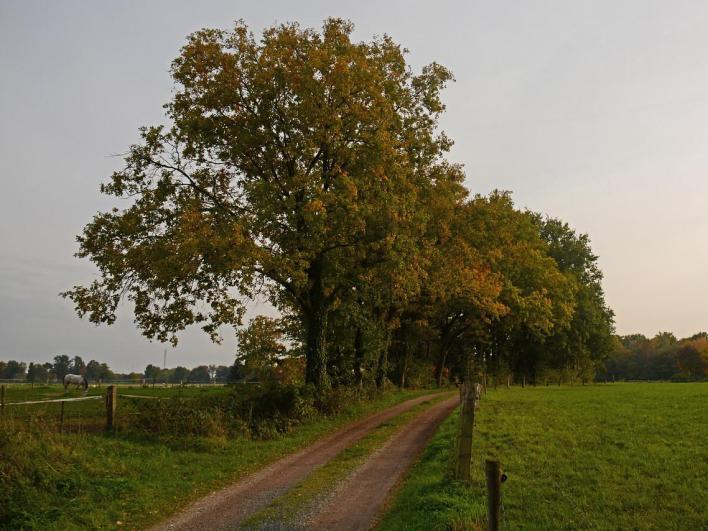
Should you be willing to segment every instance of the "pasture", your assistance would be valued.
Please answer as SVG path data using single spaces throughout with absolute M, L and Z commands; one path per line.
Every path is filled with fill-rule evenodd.
M 414 468 L 379 527 L 386 530 L 439 529 L 484 529 L 486 525 L 484 459 L 499 459 L 508 477 L 502 488 L 502 529 L 705 529 L 708 519 L 708 383 L 621 383 L 569 387 L 533 387 L 491 390 L 483 399 L 477 413 L 474 437 L 472 481 L 469 486 L 453 481 L 450 476 L 458 419 L 456 413 L 445 422 Z
M 62 384 L 5 384 L 5 407 L 3 413 L 5 421 L 25 423 L 39 422 L 47 429 L 58 429 L 60 423 L 62 404 L 53 400 L 95 397 L 95 400 L 68 401 L 64 403 L 64 429 L 70 431 L 99 431 L 105 427 L 106 419 L 106 410 L 103 398 L 106 392 L 107 384 L 100 387 L 90 386 L 86 395 L 83 390 L 70 385 L 66 391 Z M 233 388 L 222 385 L 160 386 L 122 385 L 118 385 L 117 426 L 125 426 L 126 422 L 137 414 L 136 401 L 139 397 L 168 399 L 173 398 L 194 399 L 223 396 Z M 42 402 L 46 403 L 23 404 L 23 402 Z

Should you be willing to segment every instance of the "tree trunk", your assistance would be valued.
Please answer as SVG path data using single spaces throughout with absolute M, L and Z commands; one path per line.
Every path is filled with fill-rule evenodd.
M 326 340 L 327 311 L 326 307 L 323 278 L 324 261 L 323 257 L 318 257 L 312 262 L 308 271 L 308 276 L 310 289 L 308 295 L 309 308 L 306 317 L 306 345 L 305 349 L 306 361 L 305 379 L 307 383 L 311 383 L 318 387 L 328 387 Z
M 444 371 L 447 354 L 447 349 L 443 347 L 441 351 L 438 363 L 436 367 L 436 383 L 438 388 L 442 386 L 442 376 Z
M 306 383 L 311 383 L 318 387 L 327 386 L 328 381 L 327 368 L 327 359 L 325 339 L 326 323 L 326 313 L 321 309 L 314 312 L 309 318 L 307 323 L 306 366 Z
M 361 386 L 363 381 L 362 372 L 362 367 L 364 359 L 363 342 L 363 334 L 361 328 L 357 326 L 354 343 L 354 371 L 355 381 L 357 385 Z
M 387 367 L 387 358 L 388 348 L 384 347 L 380 349 L 379 356 L 377 362 L 376 383 L 376 387 L 380 389 L 383 387 L 386 375 Z

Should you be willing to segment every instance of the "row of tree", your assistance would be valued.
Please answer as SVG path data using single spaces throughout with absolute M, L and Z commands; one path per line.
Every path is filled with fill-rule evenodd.
M 201 365 L 190 369 L 181 366 L 165 369 L 149 364 L 143 373 L 132 372 L 123 374 L 113 372 L 107 364 L 92 359 L 86 364 L 80 356 L 70 357 L 66 355 L 56 355 L 52 363 L 27 363 L 14 360 L 0 361 L 0 379 L 15 380 L 23 380 L 33 383 L 42 383 L 61 382 L 66 374 L 79 374 L 85 376 L 89 382 L 134 381 L 181 383 L 199 383 L 239 381 L 247 376 L 241 364 L 237 363 L 230 367 L 222 365 Z
M 606 363 L 606 374 L 618 379 L 637 380 L 700 380 L 708 378 L 708 333 L 704 332 L 679 340 L 671 333 L 662 332 L 650 339 L 640 334 L 616 336 L 614 348 Z
M 148 365 L 144 372 L 144 378 L 149 382 L 188 383 L 203 383 L 218 382 L 222 383 L 239 381 L 243 379 L 244 375 L 238 364 L 230 367 L 222 365 L 201 365 L 191 369 L 181 366 L 173 368 L 162 368 L 152 365 Z
M 57 381 L 61 381 L 66 374 L 82 374 L 92 381 L 102 380 L 106 381 L 117 379 L 128 378 L 128 375 L 115 374 L 105 363 L 100 363 L 94 360 L 85 363 L 80 356 L 70 357 L 66 355 L 56 355 L 53 362 L 37 363 L 32 362 L 27 363 L 14 360 L 0 361 L 0 379 L 23 380 L 34 383 L 43 383 Z
M 141 128 L 142 141 L 130 148 L 123 169 L 114 173 L 101 191 L 127 201 L 129 206 L 97 214 L 79 237 L 79 254 L 97 265 L 100 277 L 88 286 L 79 285 L 63 294 L 75 302 L 77 313 L 96 323 L 113 323 L 120 300 L 131 301 L 137 326 L 150 338 L 176 343 L 179 331 L 196 323 L 217 342 L 224 324 L 239 328 L 240 357 L 255 370 L 275 370 L 296 376 L 299 363 L 306 382 L 316 386 L 408 383 L 412 380 L 470 378 L 483 374 L 533 380 L 545 369 L 561 369 L 586 378 L 612 349 L 613 315 L 604 302 L 600 271 L 586 235 L 578 234 L 564 222 L 515 208 L 508 192 L 469 197 L 462 168 L 445 160 L 453 142 L 436 127 L 444 107 L 439 94 L 453 75 L 436 62 L 416 73 L 406 64 L 405 50 L 385 35 L 370 42 L 352 42 L 352 23 L 329 18 L 320 32 L 291 23 L 268 28 L 258 40 L 241 21 L 230 31 L 206 29 L 192 35 L 171 67 L 176 86 L 173 100 L 166 105 L 169 125 Z M 280 312 L 281 319 L 258 318 L 242 329 L 246 301 L 264 294 Z

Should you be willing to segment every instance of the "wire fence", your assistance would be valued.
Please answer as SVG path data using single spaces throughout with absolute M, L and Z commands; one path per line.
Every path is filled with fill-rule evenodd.
M 44 404 L 51 403 L 74 402 L 100 399 L 104 397 L 98 395 L 96 396 L 91 396 L 71 398 L 59 399 L 36 400 L 30 401 L 13 402 L 9 402 L 3 403 L 0 407 L 22 405 L 27 405 Z
M 113 384 L 106 387 L 106 391 L 88 396 L 53 398 L 34 398 L 22 401 L 19 396 L 12 400 L 8 400 L 7 389 L 13 385 L 0 384 L 0 420 L 6 426 L 32 428 L 42 427 L 51 431 L 57 427 L 62 434 L 67 428 L 71 431 L 98 431 L 104 428 L 111 429 L 116 425 L 116 419 L 125 419 L 140 413 L 129 402 L 145 400 L 150 401 L 173 398 L 192 398 L 172 394 L 163 396 L 145 395 L 118 392 L 121 387 Z M 103 401 L 103 406 L 97 407 L 89 404 Z M 121 404 L 120 410 L 117 404 Z

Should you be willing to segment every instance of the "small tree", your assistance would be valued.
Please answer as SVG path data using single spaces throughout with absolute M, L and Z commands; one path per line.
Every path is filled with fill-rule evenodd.
M 160 377 L 161 371 L 160 367 L 148 363 L 144 372 L 145 379 L 149 381 L 156 381 Z
M 243 364 L 237 359 L 234 363 L 229 369 L 228 375 L 227 379 L 228 383 L 235 383 L 243 380 L 246 376 Z
M 204 365 L 193 368 L 190 372 L 189 379 L 190 382 L 199 383 L 209 383 L 211 379 L 208 366 Z
M 283 331 L 278 320 L 263 316 L 258 316 L 251 320 L 248 326 L 237 333 L 238 341 L 238 359 L 244 366 L 246 374 L 255 373 L 262 379 L 272 378 L 274 369 L 279 359 L 283 358 L 286 353 L 286 346 L 282 343 L 283 337 Z
M 180 382 L 188 381 L 190 372 L 188 368 L 181 366 L 177 366 L 174 370 L 172 374 L 172 381 L 176 383 Z
M 72 361 L 70 367 L 70 372 L 73 374 L 77 374 L 84 375 L 86 371 L 86 365 L 80 356 L 75 356 Z
M 52 367 L 52 371 L 58 381 L 62 381 L 65 375 L 70 372 L 70 358 L 66 355 L 58 355 L 54 357 L 54 362 Z
M 220 365 L 216 367 L 215 377 L 216 381 L 223 382 L 227 382 L 230 371 L 230 367 L 224 365 Z
M 1 377 L 7 379 L 21 379 L 25 378 L 26 370 L 27 366 L 25 362 L 21 362 L 14 360 L 9 360 L 5 365 L 3 372 Z

